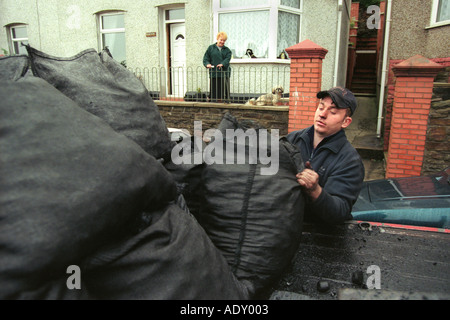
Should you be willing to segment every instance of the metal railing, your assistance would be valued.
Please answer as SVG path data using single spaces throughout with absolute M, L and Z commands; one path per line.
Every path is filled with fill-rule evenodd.
M 218 102 L 245 103 L 249 100 L 268 93 L 272 93 L 273 88 L 282 86 L 283 90 L 282 97 L 289 97 L 290 66 L 278 66 L 233 66 L 230 71 L 217 71 L 216 76 L 224 81 L 216 81 L 210 77 L 209 70 L 202 66 L 185 68 L 181 67 L 171 68 L 167 69 L 163 67 L 143 68 L 129 68 L 145 85 L 153 99 L 158 100 L 195 101 L 201 102 L 205 101 Z M 213 93 L 219 93 L 218 97 Z M 223 95 L 219 96 L 222 91 Z

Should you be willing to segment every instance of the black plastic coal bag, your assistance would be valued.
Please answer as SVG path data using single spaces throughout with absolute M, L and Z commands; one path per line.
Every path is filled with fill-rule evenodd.
M 106 49 L 99 53 L 93 49 L 87 49 L 74 56 L 65 58 L 52 56 L 31 47 L 27 46 L 34 75 L 44 79 L 77 103 L 84 109 L 106 121 L 114 130 L 125 135 L 140 145 L 144 150 L 152 155 L 157 159 L 167 157 L 173 144 L 170 140 L 169 133 L 165 122 L 161 116 L 158 108 L 150 96 L 148 91 L 143 84 L 134 74 L 112 58 Z
M 25 76 L 29 68 L 29 61 L 28 56 L 22 55 L 17 55 L 11 56 L 0 57 L 0 80 L 4 81 L 7 80 L 15 81 Z
M 176 204 L 170 204 L 164 208 L 150 212 L 147 226 L 139 233 L 124 241 L 110 243 L 96 252 L 86 260 L 81 269 L 86 270 L 84 279 L 86 288 L 94 299 L 141 299 L 164 300 L 237 300 L 249 298 L 246 286 L 236 279 L 222 254 L 214 245 L 193 216 L 182 209 Z
M 304 168 L 299 150 L 285 139 L 269 134 L 265 129 L 238 120 L 230 114 L 226 114 L 218 128 L 218 134 L 203 152 L 206 165 L 202 172 L 203 197 L 197 218 L 219 250 L 223 253 L 237 278 L 253 285 L 248 289 L 254 297 L 281 275 L 282 271 L 289 265 L 298 247 L 302 231 L 304 203 L 303 195 L 295 177 L 296 173 Z
M 80 108 L 77 104 L 40 78 L 31 77 L 17 81 L 4 81 L 0 87 L 0 238 L 0 299 L 33 297 L 33 292 L 38 295 L 50 291 L 41 289 L 53 281 L 68 277 L 67 268 L 71 265 L 78 265 L 82 259 L 105 244 L 128 236 L 134 226 L 134 222 L 144 210 L 152 210 L 163 206 L 177 197 L 175 183 L 162 164 L 125 136 L 116 132 L 104 121 Z M 40 295 L 33 298 L 45 298 Z
M 202 153 L 206 145 L 200 137 L 192 136 L 183 138 L 172 150 L 170 160 L 164 163 L 164 167 L 171 173 L 177 185 L 178 191 L 183 197 L 187 205 L 189 211 L 194 214 L 198 212 L 202 199 L 203 190 L 202 189 L 201 176 L 205 165 Z

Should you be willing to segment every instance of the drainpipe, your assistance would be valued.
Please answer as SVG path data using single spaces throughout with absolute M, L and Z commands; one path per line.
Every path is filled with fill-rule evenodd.
M 341 33 L 342 13 L 343 5 L 342 0 L 339 0 L 338 3 L 337 31 L 336 42 L 335 63 L 334 73 L 333 80 L 333 87 L 337 86 L 338 77 L 337 79 L 339 63 Z
M 379 103 L 378 111 L 377 132 L 377 138 L 381 138 L 381 126 L 383 110 L 386 82 L 387 73 L 388 73 L 387 67 L 388 47 L 390 30 L 391 16 L 391 10 L 392 2 L 391 0 L 387 0 L 386 13 L 386 19 L 385 34 L 383 48 L 383 58 L 382 73 Z

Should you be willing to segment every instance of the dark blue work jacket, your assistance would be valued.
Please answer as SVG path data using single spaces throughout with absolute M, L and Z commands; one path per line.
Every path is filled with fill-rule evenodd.
M 333 224 L 341 223 L 352 218 L 351 212 L 353 205 L 356 201 L 362 187 L 365 173 L 364 166 L 360 156 L 353 146 L 349 142 L 343 129 L 332 136 L 325 138 L 314 150 L 313 143 L 314 126 L 297 131 L 292 132 L 287 135 L 287 140 L 299 147 L 304 161 L 310 161 L 312 167 L 319 175 L 319 184 L 323 189 L 321 195 L 313 202 L 308 199 L 306 201 L 305 214 L 305 218 L 309 220 L 318 221 Z

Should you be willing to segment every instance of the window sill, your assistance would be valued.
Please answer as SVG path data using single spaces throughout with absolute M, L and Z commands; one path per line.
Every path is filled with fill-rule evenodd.
M 430 25 L 430 26 L 425 27 L 425 30 L 436 28 L 444 26 L 448 26 L 450 25 L 450 21 L 448 19 L 447 21 L 435 23 Z

